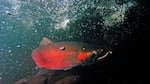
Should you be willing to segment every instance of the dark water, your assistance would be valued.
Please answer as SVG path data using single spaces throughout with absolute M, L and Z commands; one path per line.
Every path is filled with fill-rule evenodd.
M 75 41 L 88 43 L 98 45 L 105 45 L 111 47 L 115 49 L 114 58 L 113 62 L 116 66 L 116 67 L 124 65 L 127 66 L 129 53 L 135 48 L 137 40 L 138 41 L 137 45 L 141 44 L 139 40 L 145 41 L 145 46 L 147 42 L 148 34 L 147 36 L 148 28 L 147 23 L 145 19 L 148 19 L 149 13 L 147 6 L 144 1 L 142 2 L 139 0 L 80 0 L 23 0 L 0 0 L 0 84 L 12 84 L 16 81 L 28 75 L 32 75 L 36 73 L 37 69 L 31 57 L 32 50 L 37 47 L 38 47 L 39 43 L 43 37 L 47 37 L 55 41 Z M 116 80 L 110 79 L 110 81 L 116 84 L 119 84 L 116 77 Z M 124 82 L 121 84 L 126 84 L 126 81 L 122 79 L 125 83 Z M 139 34 L 139 38 L 135 37 Z M 107 84 L 112 84 L 111 82 Z

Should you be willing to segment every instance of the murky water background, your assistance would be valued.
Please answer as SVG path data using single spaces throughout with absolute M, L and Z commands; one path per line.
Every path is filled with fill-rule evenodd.
M 47 37 L 55 41 L 76 41 L 89 43 L 97 45 L 106 45 L 110 46 L 117 45 L 119 39 L 125 39 L 128 34 L 129 36 L 136 27 L 134 23 L 132 24 L 127 23 L 129 12 L 133 8 L 137 8 L 138 2 L 131 0 L 0 0 L 0 84 L 13 84 L 13 82 L 26 76 L 34 74 L 37 70 L 36 66 L 33 61 L 31 57 L 31 53 L 34 48 L 36 48 L 43 37 Z M 135 19 L 138 20 L 138 18 Z M 135 28 L 130 28 L 133 27 Z

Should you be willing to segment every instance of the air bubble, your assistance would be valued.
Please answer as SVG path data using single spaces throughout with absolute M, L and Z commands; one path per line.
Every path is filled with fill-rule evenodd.
M 20 46 L 22 45 L 17 45 L 18 48 L 22 47 Z
M 8 50 L 9 53 L 13 51 L 12 50 Z

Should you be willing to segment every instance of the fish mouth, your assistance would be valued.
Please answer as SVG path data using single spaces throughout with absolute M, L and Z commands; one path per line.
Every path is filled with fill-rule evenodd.
M 88 59 L 84 60 L 82 63 L 83 65 L 96 63 L 97 62 L 105 58 L 109 57 L 112 53 L 112 51 L 111 50 L 107 50 L 100 49 L 96 50 L 93 50 L 91 55 L 90 55 Z
M 111 55 L 112 53 L 112 51 L 104 51 L 106 52 L 102 52 L 99 54 L 95 54 L 97 55 L 95 60 L 98 61 L 106 57 Z M 93 61 L 94 61 L 94 60 L 93 59 Z

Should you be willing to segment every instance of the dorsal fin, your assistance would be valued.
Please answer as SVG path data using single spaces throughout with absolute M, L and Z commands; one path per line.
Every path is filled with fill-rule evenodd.
M 47 46 L 53 44 L 52 40 L 48 39 L 49 38 L 44 37 L 40 43 L 40 46 Z

